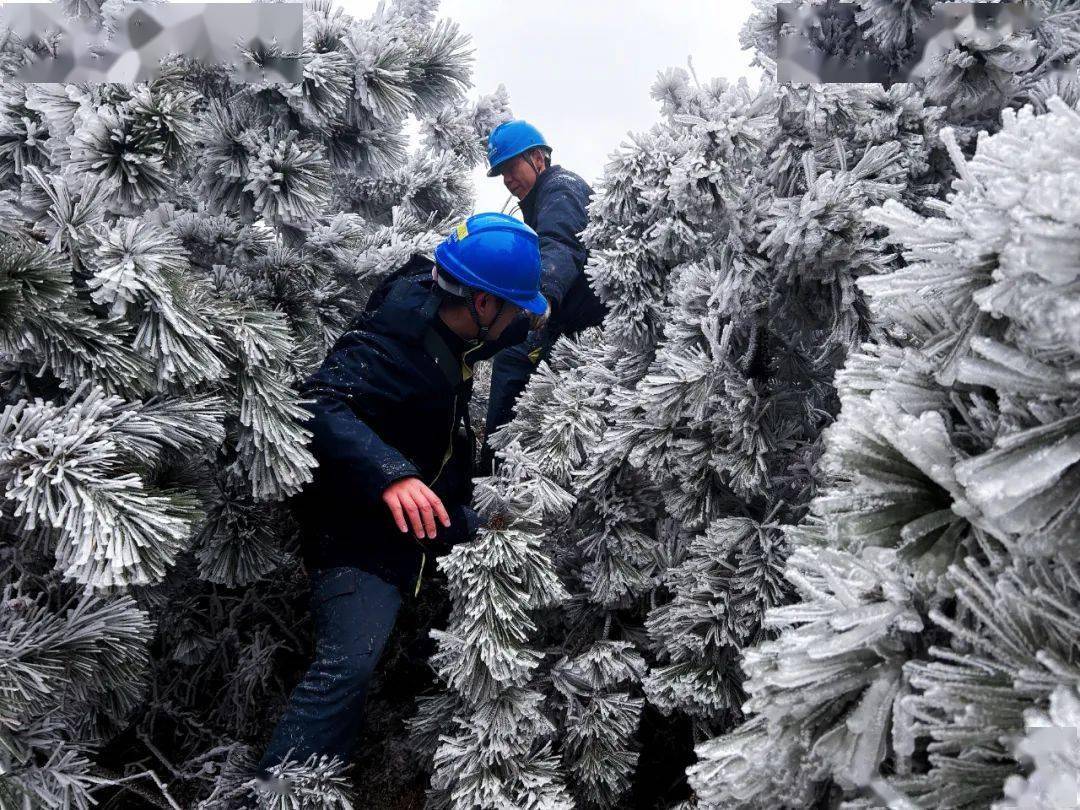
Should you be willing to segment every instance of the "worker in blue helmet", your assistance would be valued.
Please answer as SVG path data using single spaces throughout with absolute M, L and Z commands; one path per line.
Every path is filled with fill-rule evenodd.
M 557 339 L 563 335 L 574 336 L 587 327 L 601 324 L 607 310 L 591 286 L 585 272 L 588 254 L 580 235 L 588 222 L 587 206 L 593 189 L 580 176 L 551 162 L 552 149 L 538 129 L 525 120 L 512 120 L 499 125 L 488 136 L 488 177 L 500 176 L 507 190 L 518 199 L 523 219 L 538 235 L 542 269 L 541 290 L 550 305 L 548 312 L 531 318 L 532 333 L 529 340 L 501 351 L 494 359 L 485 430 L 489 436 L 512 418 L 514 404 L 539 362 L 546 358 Z M 478 474 L 490 474 L 495 456 L 490 443 L 485 442 Z
M 473 364 L 527 337 L 530 317 L 548 309 L 540 285 L 539 238 L 531 228 L 507 214 L 487 213 L 475 215 L 453 229 L 434 251 L 434 260 L 416 254 L 375 289 L 364 308 L 333 346 L 321 367 L 300 385 L 312 417 L 303 424 L 312 434 L 311 449 L 319 464 L 312 481 L 290 503 L 300 531 L 300 548 L 310 577 L 316 644 L 315 658 L 297 686 L 257 769 L 260 778 L 276 778 L 275 769 L 285 758 L 301 761 L 314 754 L 338 755 L 347 762 L 358 736 L 368 685 L 394 625 L 402 599 L 417 597 L 426 564 L 459 543 L 471 541 L 482 521 L 471 509 L 474 440 L 468 418 Z

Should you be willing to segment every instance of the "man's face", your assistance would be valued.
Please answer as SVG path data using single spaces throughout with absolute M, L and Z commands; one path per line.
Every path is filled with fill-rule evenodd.
M 539 173 L 544 170 L 544 160 L 533 150 L 525 154 L 516 156 L 500 166 L 500 173 L 508 192 L 520 201 L 529 193 L 535 183 Z
M 489 324 L 488 339 L 493 341 L 498 339 L 502 333 L 514 320 L 523 309 L 519 306 L 507 301 L 499 312 L 499 299 L 494 296 L 484 293 L 480 293 L 475 300 L 478 315 L 482 323 Z M 490 321 L 497 311 L 500 313 L 494 321 Z

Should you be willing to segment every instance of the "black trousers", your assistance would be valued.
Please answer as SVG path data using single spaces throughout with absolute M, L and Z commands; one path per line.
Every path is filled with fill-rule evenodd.
M 276 727 L 259 767 L 260 774 L 287 758 L 303 762 L 311 753 L 336 755 L 348 763 L 363 724 L 363 710 L 371 678 L 395 623 L 402 599 L 399 588 L 353 566 L 311 570 L 312 608 L 316 638 L 315 658 L 292 693 L 286 710 Z
M 553 345 L 560 335 L 544 330 L 543 337 L 538 341 L 528 341 L 503 349 L 493 357 L 488 407 L 485 424 L 485 442 L 481 451 L 479 467 L 474 476 L 487 476 L 493 473 L 494 452 L 487 438 L 496 430 L 510 421 L 513 416 L 515 403 L 538 365 L 549 356 Z M 528 355 L 538 347 L 540 352 L 535 360 Z

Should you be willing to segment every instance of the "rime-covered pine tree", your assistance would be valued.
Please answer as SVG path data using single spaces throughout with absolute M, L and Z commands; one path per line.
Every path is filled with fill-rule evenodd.
M 780 635 L 745 652 L 748 720 L 733 732 L 699 746 L 691 780 L 703 807 L 802 807 L 827 797 L 845 807 L 1063 807 L 1075 802 L 1076 736 L 1037 733 L 1040 726 L 1062 725 L 1078 682 L 1076 458 L 1069 449 L 1080 404 L 1075 390 L 1077 293 L 1075 187 L 1080 180 L 1076 141 L 1080 13 L 1062 3 L 1035 3 L 1040 22 L 1024 36 L 959 42 L 940 73 L 918 90 L 946 109 L 942 140 L 952 165 L 946 197 L 929 196 L 917 205 L 890 200 L 865 212 L 866 223 L 883 228 L 899 253 L 886 272 L 858 279 L 869 305 L 876 338 L 851 355 L 835 380 L 843 408 L 827 434 L 809 517 L 786 532 L 794 548 L 784 575 L 795 591 L 795 603 L 766 612 L 765 624 Z M 883 24 L 869 30 L 875 37 L 900 24 L 872 3 Z
M 493 807 L 568 810 L 574 806 L 561 777 L 559 764 L 546 741 L 554 729 L 544 707 L 545 694 L 530 686 L 542 656 L 528 647 L 536 627 L 530 613 L 558 602 L 566 595 L 537 539 L 538 529 L 547 515 L 566 513 L 568 499 L 564 491 L 526 463 L 523 452 L 512 450 L 498 477 L 485 479 L 478 489 L 477 506 L 489 526 L 482 536 L 438 560 L 449 581 L 454 620 L 446 631 L 431 630 L 438 646 L 432 662 L 446 690 L 420 700 L 420 714 L 409 723 L 420 756 L 434 759 L 436 768 L 429 794 L 428 806 L 460 808 Z
M 787 628 L 777 639 L 747 653 L 751 719 L 731 736 L 703 745 L 696 778 L 717 805 L 775 806 L 778 798 L 804 795 L 830 780 L 851 796 L 850 807 L 876 806 L 883 798 L 906 797 L 914 807 L 986 807 L 1003 797 L 1042 791 L 1052 746 L 1020 742 L 1041 713 L 1066 714 L 1078 679 L 1080 588 L 1078 583 L 1075 427 L 1080 416 L 1076 387 L 1077 333 L 1076 205 L 1073 195 L 1080 169 L 1074 129 L 1080 121 L 1077 102 L 1053 97 L 1044 112 L 1005 110 L 1001 132 L 981 139 L 973 159 L 965 159 L 949 129 L 944 132 L 959 174 L 946 207 L 926 218 L 894 202 L 868 212 L 903 249 L 903 265 L 861 283 L 880 322 L 894 341 L 866 345 L 837 377 L 844 408 L 827 434 L 823 490 L 799 530 L 787 575 L 801 596 L 797 603 L 768 613 L 767 624 Z M 1063 741 L 1054 778 L 1067 785 L 1079 775 Z M 1037 768 L 1028 785 L 1020 775 L 1024 755 L 1033 757 Z M 755 763 L 751 750 L 770 752 Z
M 777 86 L 772 80 L 778 35 L 775 2 L 763 2 L 743 33 L 769 75 L 758 89 L 718 81 L 701 85 L 679 70 L 662 75 L 653 90 L 665 118 L 614 155 L 590 211 L 591 280 L 611 311 L 602 329 L 560 345 L 519 401 L 516 418 L 498 437 L 511 469 L 530 473 L 546 497 L 570 503 L 543 513 L 535 544 L 548 556 L 568 596 L 547 608 L 551 593 L 482 578 L 487 565 L 456 550 L 445 564 L 482 584 L 490 612 L 531 616 L 531 637 L 506 639 L 497 623 L 476 624 L 474 601 L 460 601 L 447 632 L 492 644 L 493 655 L 536 655 L 527 688 L 543 693 L 550 731 L 536 740 L 561 754 L 560 777 L 580 806 L 623 807 L 648 788 L 635 780 L 644 704 L 692 723 L 686 748 L 743 722 L 733 734 L 702 745 L 690 778 L 698 807 L 809 805 L 828 785 L 827 756 L 840 787 L 873 777 L 867 754 L 888 735 L 880 709 L 905 677 L 903 634 L 929 638 L 928 605 L 908 587 L 894 548 L 851 560 L 828 540 L 832 531 L 817 510 L 852 497 L 873 515 L 881 499 L 841 476 L 876 458 L 872 449 L 843 458 L 838 445 L 823 455 L 822 434 L 852 390 L 873 392 L 892 407 L 908 397 L 927 409 L 951 400 L 897 360 L 905 330 L 956 324 L 956 313 L 920 311 L 898 325 L 868 305 L 868 292 L 901 261 L 886 222 L 867 210 L 911 210 L 913 218 L 938 216 L 961 148 L 972 149 L 979 129 L 997 127 L 1001 108 L 1031 102 L 1042 110 L 1052 93 L 1075 94 L 1076 13 L 1062 3 L 1037 3 L 1043 16 L 1033 31 L 1010 35 L 964 30 L 925 83 L 895 85 Z M 899 63 L 913 45 L 912 29 L 931 14 L 934 3 L 861 2 L 855 15 L 822 22 L 815 45 L 825 54 L 845 57 L 869 49 Z M 481 744 L 463 744 L 446 735 L 434 761 L 436 783 L 448 784 L 468 771 L 503 782 L 527 763 L 532 749 L 498 746 L 497 770 Z M 492 705 L 472 699 L 473 680 L 461 661 L 439 656 L 435 668 L 451 692 L 418 725 L 430 730 L 492 718 Z M 810 755 L 799 714 L 854 711 L 864 689 L 868 699 Z M 789 678 L 792 690 L 828 640 L 841 658 L 833 678 L 826 663 L 811 695 L 773 696 Z M 503 722 L 539 729 L 533 704 L 500 704 Z M 911 531 L 914 539 L 959 531 L 940 509 Z M 912 703 L 911 739 L 944 725 Z M 486 794 L 460 790 L 444 805 L 465 808 Z M 808 598 L 824 600 L 801 612 L 780 603 Z M 799 621 L 809 627 L 775 641 L 781 627 Z M 929 256 L 937 244 L 937 231 L 925 237 Z M 950 764 L 963 761 L 967 751 L 949 751 Z M 973 583 L 985 584 L 979 569 L 967 572 Z M 918 677 L 941 678 L 932 664 Z M 744 667 L 751 675 L 749 695 L 742 686 Z M 899 741 L 911 759 L 915 742 Z
M 437 0 L 400 0 L 359 21 L 320 0 L 304 6 L 304 80 L 297 85 L 237 84 L 225 69 L 177 57 L 152 81 L 134 86 L 0 83 L 0 226 L 0 573 L 0 805 L 85 808 L 103 796 L 126 790 L 164 807 L 164 793 L 185 807 L 232 808 L 251 789 L 250 768 L 285 700 L 283 676 L 306 653 L 303 577 L 283 500 L 309 480 L 313 464 L 294 383 L 316 366 L 381 275 L 438 240 L 447 223 L 472 207 L 467 172 L 482 150 L 484 133 L 507 115 L 505 92 L 466 105 L 470 58 L 467 39 L 452 22 L 435 19 Z M 274 806 L 346 806 L 350 790 L 339 761 L 285 764 L 299 790 Z M 63 4 L 108 26 L 123 4 Z M 7 71 L 35 53 L 8 38 L 2 63 Z M 420 119 L 424 140 L 411 150 L 405 126 L 412 115 Z

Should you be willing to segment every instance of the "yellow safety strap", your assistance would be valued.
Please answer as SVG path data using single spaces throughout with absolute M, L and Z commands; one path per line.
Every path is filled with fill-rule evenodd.
M 439 469 L 436 475 L 429 486 L 433 486 L 440 476 L 446 464 L 452 455 L 453 447 L 453 434 L 451 434 L 449 442 Z M 456 423 L 456 408 L 457 400 L 455 398 L 452 408 L 452 424 Z
M 481 341 L 478 345 L 468 349 L 463 353 L 462 360 L 462 380 L 466 381 L 472 377 L 472 366 L 467 361 L 469 354 L 483 347 L 484 345 Z
M 453 448 L 453 434 L 451 434 L 447 449 L 439 469 L 436 475 L 428 486 L 433 486 L 440 476 L 452 454 Z M 414 593 L 415 598 L 418 594 L 420 587 L 422 575 L 426 558 L 426 551 L 422 556 L 421 564 L 415 586 Z M 456 406 L 457 402 L 455 398 L 453 407 L 451 424 L 456 423 Z
M 441 464 L 437 473 L 428 486 L 434 486 L 452 456 L 454 435 L 452 432 Z M 469 353 L 483 347 L 483 342 L 463 353 L 461 366 L 462 380 L 467 380 L 472 374 L 472 368 L 464 361 Z M 438 340 L 432 330 L 425 338 L 425 346 L 436 356 L 442 353 L 433 341 Z M 427 554 L 422 552 L 422 559 L 414 590 L 414 598 L 418 595 Z M 452 411 L 451 426 L 456 425 L 456 412 L 457 398 L 455 397 Z
M 422 553 L 422 558 L 418 576 L 415 587 L 414 594 L 414 598 L 417 596 L 420 588 L 422 574 L 426 560 L 426 553 Z

